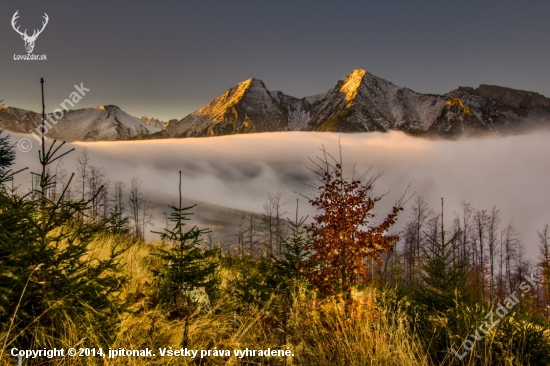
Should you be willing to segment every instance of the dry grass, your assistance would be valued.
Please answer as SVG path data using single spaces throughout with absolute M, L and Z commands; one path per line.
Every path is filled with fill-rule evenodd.
M 111 236 L 96 238 L 91 255 L 96 258 L 106 258 L 114 245 L 129 247 L 121 260 L 123 267 L 122 275 L 128 279 L 120 296 L 130 302 L 129 311 L 122 315 L 111 348 L 140 349 L 150 348 L 158 356 L 154 358 L 122 357 L 113 359 L 68 357 L 52 359 L 52 364 L 65 365 L 242 365 L 295 365 L 336 366 L 393 365 L 418 366 L 431 365 L 427 355 L 408 322 L 403 308 L 390 311 L 375 303 L 380 290 L 369 288 L 355 292 L 353 303 L 348 309 L 350 315 L 345 317 L 342 302 L 335 298 L 320 301 L 303 286 L 296 286 L 290 302 L 284 303 L 280 297 L 274 296 L 261 308 L 251 308 L 237 313 L 237 303 L 224 288 L 228 286 L 227 279 L 233 275 L 229 269 L 222 269 L 223 282 L 219 297 L 210 309 L 196 309 L 191 318 L 189 349 L 204 350 L 238 350 L 247 348 L 257 350 L 290 348 L 294 357 L 249 357 L 245 358 L 213 356 L 201 359 L 193 359 L 186 357 L 160 357 L 159 348 L 181 349 L 184 325 L 182 319 L 171 319 L 167 311 L 153 302 L 151 296 L 155 290 L 155 278 L 150 270 L 161 266 L 158 259 L 150 254 L 153 248 L 165 245 L 161 243 L 129 243 L 125 238 L 122 242 Z M 67 348 L 72 347 L 101 347 L 102 341 L 92 324 L 74 324 L 69 316 L 60 316 L 58 326 L 65 330 L 63 339 L 49 339 L 47 329 L 37 328 L 35 334 L 36 344 Z M 6 347 L 1 364 L 10 365 L 16 364 L 16 359 L 8 355 L 10 347 Z M 0 334 L 0 341 L 4 338 L 5 334 Z

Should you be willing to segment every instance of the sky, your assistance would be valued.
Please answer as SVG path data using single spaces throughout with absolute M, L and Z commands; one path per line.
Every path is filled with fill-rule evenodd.
M 550 97 L 550 50 L 548 46 L 550 1 L 328 1 L 320 0 L 304 1 L 212 0 L 190 1 L 57 1 L 47 0 L 21 1 L 3 0 L 0 15 L 0 97 L 6 105 L 39 111 L 40 107 L 39 78 L 45 78 L 47 111 L 51 111 L 71 93 L 74 85 L 83 83 L 91 91 L 77 108 L 112 104 L 137 117 L 145 115 L 167 121 L 174 118 L 180 119 L 203 106 L 235 84 L 252 77 L 263 80 L 268 88 L 299 97 L 325 92 L 354 69 L 361 68 L 401 86 L 423 93 L 445 93 L 460 85 L 476 87 L 480 84 L 492 84 L 533 91 Z M 18 9 L 20 17 L 17 21 L 22 30 L 40 28 L 44 12 L 49 16 L 49 22 L 36 41 L 34 54 L 48 56 L 46 61 L 14 61 L 14 55 L 26 54 L 23 41 L 11 26 L 11 18 Z

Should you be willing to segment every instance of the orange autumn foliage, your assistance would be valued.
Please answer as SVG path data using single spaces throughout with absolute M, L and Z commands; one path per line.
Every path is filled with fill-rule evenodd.
M 367 259 L 372 258 L 381 263 L 380 253 L 391 251 L 400 237 L 386 233 L 396 221 L 399 212 L 402 208 L 402 199 L 397 202 L 392 210 L 380 224 L 374 225 L 370 222 L 375 216 L 373 212 L 375 205 L 383 196 L 373 196 L 372 192 L 374 183 L 380 176 L 367 177 L 368 171 L 357 177 L 354 172 L 348 179 L 344 176 L 341 152 L 338 161 L 322 147 L 323 156 L 315 162 L 318 185 L 309 185 L 319 194 L 314 198 L 308 198 L 310 203 L 322 213 L 313 217 L 313 222 L 305 227 L 312 240 L 306 249 L 312 252 L 303 267 L 306 276 L 319 290 L 324 295 L 330 295 L 341 292 L 348 299 L 352 286 L 367 281 L 368 277 Z

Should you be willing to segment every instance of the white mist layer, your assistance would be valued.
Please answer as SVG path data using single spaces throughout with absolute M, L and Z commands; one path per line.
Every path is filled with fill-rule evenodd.
M 439 211 L 441 197 L 445 198 L 445 220 L 448 226 L 455 212 L 459 212 L 459 202 L 464 199 L 478 209 L 489 209 L 495 204 L 502 210 L 503 228 L 512 218 L 532 260 L 537 256 L 537 231 L 550 221 L 550 132 L 544 131 L 527 135 L 453 141 L 431 140 L 410 137 L 400 132 L 344 134 L 305 132 L 268 133 L 207 138 L 141 141 L 74 143 L 66 145 L 77 150 L 63 160 L 67 169 L 75 171 L 75 159 L 84 146 L 90 151 L 91 165 L 105 167 L 111 182 L 121 180 L 127 184 L 127 195 L 132 176 L 143 180 L 143 190 L 165 201 L 177 196 L 178 170 L 184 172 L 183 194 L 187 197 L 224 206 L 260 212 L 269 192 L 273 193 L 280 187 L 288 191 L 289 211 L 294 211 L 296 192 L 311 193 L 301 182 L 310 181 L 314 175 L 305 167 L 313 165 L 307 160 L 320 155 L 319 148 L 323 145 L 333 154 L 338 154 L 338 139 L 341 138 L 344 161 L 350 169 L 356 163 L 356 170 L 360 172 L 372 167 L 372 172 L 385 171 L 376 184 L 376 193 L 391 192 L 381 201 L 379 215 L 384 214 L 411 183 L 409 193 L 423 194 L 434 210 Z M 11 141 L 16 142 L 22 137 L 29 137 L 33 144 L 32 151 L 25 153 L 17 151 L 17 167 L 29 166 L 37 170 L 37 141 L 30 136 L 11 133 Z M 399 218 L 399 227 L 409 218 L 411 201 Z M 305 214 L 314 213 L 305 199 L 301 199 L 300 210 Z M 27 186 L 29 175 L 25 173 L 17 178 L 16 183 Z

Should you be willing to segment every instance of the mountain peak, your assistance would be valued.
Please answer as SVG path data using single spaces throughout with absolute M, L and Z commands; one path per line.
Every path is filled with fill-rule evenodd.
M 162 129 L 166 126 L 167 122 L 164 122 L 154 118 L 150 118 L 146 116 L 142 116 L 140 120 L 144 123 L 151 126 L 161 129 Z
M 103 105 L 94 107 L 96 109 L 104 110 L 109 111 L 121 111 L 120 107 L 119 107 L 115 105 Z
M 259 79 L 255 78 L 250 78 L 238 84 L 237 85 L 246 90 L 251 89 L 262 90 L 266 90 L 267 92 L 267 89 L 263 81 Z
M 263 85 L 263 81 L 257 78 L 251 77 L 253 78 L 250 78 L 244 81 L 246 82 L 257 83 L 262 83 Z
M 150 137 L 191 137 L 224 135 L 259 132 L 270 132 L 290 130 L 303 131 L 364 132 L 398 130 L 426 136 L 437 135 L 449 137 L 483 133 L 490 131 L 501 132 L 530 128 L 531 125 L 550 125 L 550 100 L 536 93 L 516 91 L 512 89 L 482 85 L 477 89 L 462 87 L 445 95 L 423 94 L 396 85 L 363 69 L 355 69 L 325 93 L 303 98 L 295 98 L 281 92 L 269 91 L 261 80 L 254 78 L 247 79 L 235 85 L 207 105 L 178 121 L 171 122 L 160 134 Z M 471 115 L 457 115 L 448 105 L 448 99 L 457 97 L 471 110 Z M 531 122 L 535 117 L 537 122 Z
M 145 124 L 137 118 L 129 115 L 116 106 L 112 105 L 101 105 L 91 108 L 86 108 L 66 111 L 61 117 L 56 117 L 56 123 L 49 128 L 48 137 L 59 140 L 66 141 L 124 140 L 139 135 L 147 135 L 161 130 Z M 41 114 L 34 112 L 11 107 L 7 111 L 3 112 L 0 129 L 7 129 L 14 132 L 27 133 L 38 126 L 41 122 Z
M 464 87 L 459 87 L 454 90 L 464 92 L 481 97 L 495 100 L 510 107 L 523 109 L 528 108 L 535 108 L 539 107 L 546 108 L 550 108 L 550 99 L 538 93 L 529 91 L 518 90 L 500 86 L 481 84 L 478 88 Z
M 362 69 L 355 69 L 345 78 L 339 91 L 345 94 L 345 98 L 347 102 L 347 107 L 350 107 L 354 98 L 355 98 L 358 89 L 363 79 L 367 72 Z
M 346 79 L 352 77 L 356 78 L 358 77 L 362 78 L 366 73 L 367 75 L 367 71 L 363 69 L 358 68 L 351 71 L 346 77 Z
M 225 96 L 224 104 L 238 104 L 242 99 L 247 91 L 251 90 L 254 91 L 263 91 L 267 92 L 265 85 L 260 79 L 250 78 L 237 84 L 228 90 L 222 97 Z
M 215 121 L 222 121 L 225 119 L 226 113 L 234 107 L 240 104 L 244 99 L 246 95 L 253 95 L 257 94 L 262 95 L 269 95 L 264 83 L 260 80 L 255 78 L 250 78 L 235 85 L 207 105 L 192 114 L 212 116 Z

